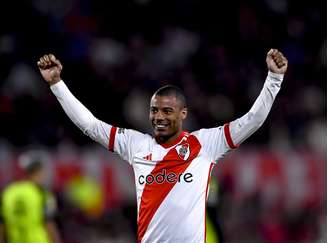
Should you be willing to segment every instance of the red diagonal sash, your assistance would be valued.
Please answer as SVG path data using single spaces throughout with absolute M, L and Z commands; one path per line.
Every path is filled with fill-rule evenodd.
M 138 242 L 142 242 L 141 241 L 154 215 L 161 204 L 176 183 L 177 182 L 171 183 L 165 181 L 160 184 L 155 183 L 149 184 L 145 184 L 141 199 L 139 211 L 138 224 Z M 190 153 L 189 157 L 185 161 L 179 157 L 175 147 L 169 150 L 169 151 L 165 156 L 162 161 L 158 162 L 154 168 L 151 173 L 154 177 L 158 173 L 165 169 L 169 173 L 175 173 L 176 175 L 184 173 L 185 171 L 193 160 L 199 153 L 201 146 L 198 140 L 195 136 L 191 135 L 186 140 L 180 144 L 189 143 Z

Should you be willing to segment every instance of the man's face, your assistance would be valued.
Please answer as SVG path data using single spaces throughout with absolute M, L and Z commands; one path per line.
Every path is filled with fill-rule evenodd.
M 186 118 L 187 114 L 187 109 L 183 105 L 180 100 L 179 100 L 174 96 L 162 96 L 154 95 L 151 99 L 150 106 L 150 110 L 149 117 L 151 124 L 153 128 L 155 137 L 159 137 L 164 141 L 166 141 L 173 137 L 182 131 L 182 121 Z
M 40 168 L 36 171 L 33 173 L 33 177 L 35 182 L 40 185 L 43 185 L 45 183 L 46 179 L 46 172 L 44 167 Z

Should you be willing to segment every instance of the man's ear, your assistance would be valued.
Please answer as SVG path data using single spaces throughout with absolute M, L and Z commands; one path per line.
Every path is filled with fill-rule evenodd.
M 188 111 L 186 107 L 184 108 L 182 108 L 181 113 L 183 121 L 185 119 L 186 119 Z

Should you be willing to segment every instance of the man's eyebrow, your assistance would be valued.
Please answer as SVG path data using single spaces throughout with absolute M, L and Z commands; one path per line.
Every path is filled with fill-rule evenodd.
M 174 108 L 172 107 L 163 107 L 163 110 L 174 110 Z

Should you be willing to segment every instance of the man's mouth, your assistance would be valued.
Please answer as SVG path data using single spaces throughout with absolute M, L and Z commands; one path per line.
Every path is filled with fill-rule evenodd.
M 170 125 L 168 124 L 154 124 L 154 128 L 157 130 L 161 130 L 165 129 Z

